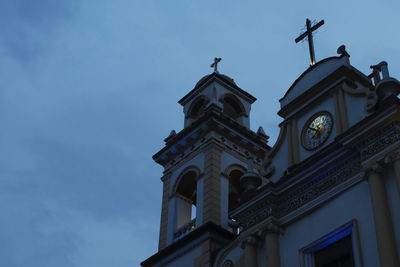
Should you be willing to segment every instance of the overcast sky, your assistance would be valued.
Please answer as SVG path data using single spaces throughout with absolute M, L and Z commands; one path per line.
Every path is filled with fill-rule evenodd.
M 368 75 L 370 66 L 386 59 L 391 76 L 400 78 L 400 1 L 276 1 L 272 1 L 116 0 L 111 1 L 99 0 L 0 0 L 0 266 L 15 267 L 121 267 L 136 266 L 157 251 L 161 204 L 162 170 L 150 157 L 162 148 L 164 139 L 172 129 L 179 131 L 183 128 L 183 111 L 177 101 L 193 88 L 199 79 L 213 70 L 209 67 L 214 57 L 223 57 L 218 69 L 233 78 L 241 88 L 258 98 L 252 107 L 251 128 L 256 131 L 260 124 L 271 138 L 270 145 L 274 143 L 279 132 L 278 101 L 294 81 L 309 66 L 308 43 L 295 44 L 294 40 L 301 32 L 307 18 L 326 21 L 314 36 L 317 61 L 336 54 L 336 48 L 345 43 L 352 65 Z

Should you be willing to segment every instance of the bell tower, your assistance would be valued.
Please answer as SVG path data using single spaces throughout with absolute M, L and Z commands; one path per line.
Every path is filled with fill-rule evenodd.
M 250 116 L 251 104 L 257 99 L 237 86 L 233 79 L 218 72 L 217 65 L 221 58 L 216 58 L 213 64 L 214 72 L 200 79 L 191 91 L 177 102 L 183 106 L 184 118 L 184 128 L 178 133 L 173 130 L 165 140 L 165 146 L 157 153 L 152 158 L 165 168 L 162 178 L 163 186 L 162 206 L 159 243 L 159 252 L 142 263 L 143 266 L 166 265 L 173 261 L 177 266 L 209 266 L 213 256 L 212 252 L 231 240 L 238 234 L 237 224 L 230 218 L 229 213 L 237 207 L 247 187 L 241 183 L 241 178 L 247 171 L 247 165 L 250 158 L 256 174 L 260 170 L 262 159 L 271 148 L 267 145 L 268 138 L 260 126 L 257 133 L 250 130 Z M 184 262 L 186 253 L 192 253 L 191 257 L 195 262 Z

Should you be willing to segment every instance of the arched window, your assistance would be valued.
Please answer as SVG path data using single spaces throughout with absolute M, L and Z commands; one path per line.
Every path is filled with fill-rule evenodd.
M 190 202 L 194 205 L 196 205 L 196 192 L 197 194 L 196 187 L 196 178 L 197 174 L 193 171 L 190 171 L 186 173 L 179 179 L 176 190 L 176 193 L 181 196 L 189 202 Z
M 228 94 L 229 95 L 225 95 L 222 99 L 223 107 L 223 113 L 234 119 L 236 119 L 241 116 L 245 115 L 245 111 L 242 104 L 235 96 Z
M 209 101 L 207 97 L 203 95 L 203 96 L 198 97 L 191 105 L 189 109 L 188 116 L 189 118 L 196 119 L 203 113 L 206 106 Z
M 240 203 L 240 197 L 244 189 L 240 183 L 240 177 L 245 173 L 245 169 L 242 167 L 236 167 L 228 172 L 229 182 L 229 195 L 228 212 L 236 208 Z
M 178 179 L 175 185 L 174 191 L 175 197 L 175 223 L 174 240 L 182 236 L 186 233 L 192 230 L 195 226 L 196 208 L 197 186 L 197 181 L 198 171 L 194 170 L 188 170 L 181 175 Z

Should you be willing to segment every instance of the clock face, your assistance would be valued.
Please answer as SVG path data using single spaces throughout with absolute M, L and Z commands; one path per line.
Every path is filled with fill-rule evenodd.
M 315 114 L 306 122 L 302 131 L 302 144 L 305 149 L 309 150 L 313 150 L 321 146 L 328 138 L 332 130 L 333 122 L 332 117 L 330 113 L 326 111 L 322 111 Z

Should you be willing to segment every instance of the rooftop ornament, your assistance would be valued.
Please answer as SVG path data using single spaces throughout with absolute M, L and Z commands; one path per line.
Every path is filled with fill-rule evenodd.
M 217 67 L 218 69 L 218 63 L 223 59 L 215 57 L 214 60 L 214 62 L 212 63 L 210 67 L 213 68 L 214 68 L 214 72 L 217 73 L 219 73 Z
M 311 26 L 311 22 L 307 17 L 306 22 L 306 31 L 296 38 L 295 41 L 297 43 L 307 37 L 308 42 L 309 46 L 309 50 L 311 63 L 310 65 L 312 66 L 316 64 L 314 47 L 313 40 L 313 35 L 312 33 L 324 24 L 324 20 L 322 20 L 313 26 Z

